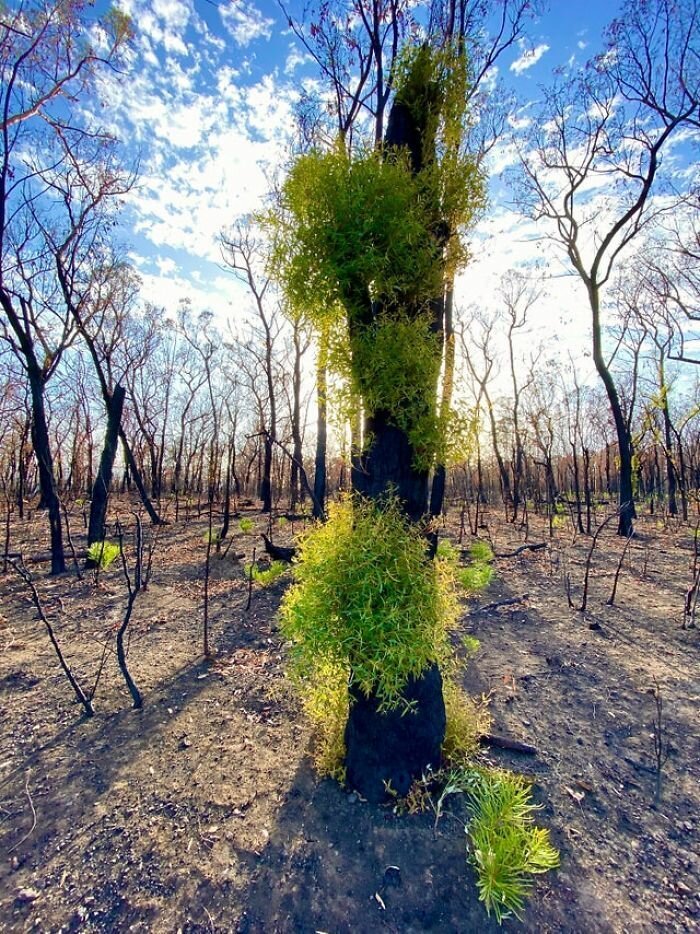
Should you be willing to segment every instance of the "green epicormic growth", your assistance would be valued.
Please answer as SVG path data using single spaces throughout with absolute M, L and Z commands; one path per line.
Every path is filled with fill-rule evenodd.
M 447 570 L 441 561 L 427 561 L 425 541 L 418 530 L 410 524 L 395 501 L 378 504 L 358 499 L 330 505 L 328 522 L 315 527 L 302 539 L 294 584 L 285 597 L 282 608 L 282 629 L 291 642 L 290 659 L 293 676 L 311 686 L 319 680 L 319 671 L 342 671 L 341 683 L 352 683 L 367 695 L 374 692 L 385 710 L 402 704 L 401 690 L 410 676 L 419 676 L 431 663 L 442 659 L 449 651 L 447 632 L 457 616 L 457 606 Z
M 333 335 L 336 344 L 329 356 L 368 416 L 378 414 L 407 432 L 420 468 L 427 468 L 437 452 L 445 426 L 437 416 L 436 393 L 442 355 L 442 325 L 438 306 L 448 280 L 466 260 L 467 253 L 460 234 L 484 204 L 483 181 L 475 162 L 462 148 L 466 91 L 466 60 L 461 52 L 412 47 L 402 56 L 395 78 L 395 103 L 410 114 L 421 140 L 421 152 L 412 156 L 407 148 L 383 148 L 359 154 L 349 154 L 341 141 L 332 151 L 312 151 L 300 157 L 291 169 L 282 190 L 280 206 L 273 219 L 274 240 L 273 265 L 293 309 L 306 315 L 322 334 Z

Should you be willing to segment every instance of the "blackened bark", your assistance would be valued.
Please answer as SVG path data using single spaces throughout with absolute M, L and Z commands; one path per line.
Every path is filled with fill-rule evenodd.
M 262 513 L 270 513 L 272 510 L 272 483 L 271 479 L 272 471 L 272 460 L 273 442 L 268 432 L 265 437 L 263 450 L 264 454 L 263 469 L 260 483 L 259 494 L 262 504 Z
M 114 389 L 107 407 L 108 420 L 104 444 L 97 476 L 93 485 L 87 540 L 88 546 L 104 539 L 104 531 L 114 463 L 118 444 L 119 433 L 126 391 L 123 386 L 117 385 Z M 85 567 L 94 567 L 95 563 L 88 557 Z
M 121 439 L 126 463 L 124 476 L 127 487 L 130 487 L 131 478 L 135 482 L 143 505 L 153 525 L 157 525 L 165 523 L 154 509 L 144 485 L 140 470 L 137 464 L 123 428 L 119 427 L 119 438 Z
M 351 691 L 351 708 L 345 734 L 347 775 L 349 783 L 370 801 L 379 802 L 396 793 L 406 794 L 412 782 L 429 768 L 439 769 L 446 722 L 441 676 L 437 664 L 433 663 L 416 679 L 409 679 L 402 692 L 403 699 L 414 705 L 411 713 L 402 713 L 402 708 L 386 713 L 380 713 L 378 697 L 373 693 L 368 697 Z M 373 500 L 380 500 L 389 494 L 396 495 L 409 518 L 416 523 L 423 521 L 428 513 L 429 471 L 416 468 L 415 454 L 406 432 L 391 423 L 386 412 L 377 411 L 365 420 L 364 438 L 370 442 L 359 463 L 352 466 L 353 491 Z M 400 147 L 409 152 L 413 171 L 419 172 L 424 158 L 424 127 L 417 124 L 413 109 L 395 100 L 390 113 L 386 138 L 387 152 Z M 434 332 L 442 338 L 444 322 L 444 302 L 441 296 L 432 303 Z M 371 320 L 376 310 L 367 304 L 367 317 Z M 359 307 L 354 302 L 348 307 Z
M 619 512 L 618 535 L 628 538 L 634 533 L 633 521 L 636 516 L 634 502 L 633 479 L 633 451 L 631 434 L 623 414 L 618 392 L 602 352 L 599 287 L 590 279 L 588 285 L 589 299 L 593 315 L 593 358 L 596 369 L 603 383 L 609 402 L 617 436 L 620 460 L 619 473 Z
M 410 678 L 403 691 L 403 697 L 407 702 L 415 704 L 416 712 L 404 712 L 402 708 L 380 715 L 376 696 L 367 697 L 357 690 L 351 692 L 352 702 L 345 732 L 347 780 L 351 786 L 357 789 L 372 803 L 380 803 L 393 793 L 403 796 L 407 794 L 414 779 L 427 771 L 429 766 L 437 770 L 441 761 L 441 747 L 446 725 L 445 707 L 442 698 L 442 679 L 437 665 L 433 664 L 418 678 Z
M 387 417 L 381 412 L 366 420 L 365 436 L 371 435 L 372 442 L 361 464 L 361 468 L 353 473 L 353 489 L 366 498 L 378 500 L 392 493 L 396 495 L 406 513 L 412 521 L 417 522 L 424 518 L 428 510 L 428 471 L 417 470 L 414 465 L 415 453 L 404 431 L 388 422 Z
M 326 494 L 326 457 L 327 435 L 327 377 L 325 357 L 322 349 L 319 355 L 319 361 L 317 369 L 317 433 L 313 497 L 313 516 L 317 519 L 322 519 L 324 515 Z
M 66 569 L 62 537 L 62 528 L 60 506 L 55 482 L 49 436 L 44 403 L 44 383 L 38 370 L 28 361 L 28 374 L 32 399 L 32 442 L 38 466 L 42 505 L 48 510 L 51 547 L 51 575 L 64 573 Z

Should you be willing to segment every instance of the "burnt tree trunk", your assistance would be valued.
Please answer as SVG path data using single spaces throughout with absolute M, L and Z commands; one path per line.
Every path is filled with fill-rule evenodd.
M 436 663 L 426 668 L 417 679 L 409 679 L 403 690 L 404 700 L 413 702 L 411 711 L 402 715 L 400 710 L 380 713 L 378 698 L 373 694 L 367 697 L 351 691 L 351 705 L 345 733 L 347 780 L 369 801 L 378 802 L 386 799 L 390 791 L 405 794 L 413 781 L 430 767 L 439 768 L 446 724 L 441 675 Z M 408 517 L 417 524 L 429 513 L 429 472 L 416 467 L 415 453 L 406 432 L 392 423 L 387 413 L 380 410 L 367 417 L 363 436 L 372 440 L 352 472 L 353 491 L 367 498 L 377 501 L 390 492 L 397 497 Z M 395 147 L 408 150 L 414 173 L 420 170 L 423 157 L 423 128 L 417 125 L 412 109 L 400 102 L 394 102 L 389 119 L 385 143 L 388 151 Z M 442 296 L 433 302 L 433 331 L 442 338 L 444 323 L 444 301 Z M 378 311 L 366 295 L 365 323 L 371 323 Z
M 116 385 L 107 406 L 108 421 L 104 444 L 97 476 L 93 486 L 87 538 L 88 546 L 103 539 L 108 503 L 113 471 L 114 462 L 118 445 L 119 433 L 126 391 L 122 385 Z M 88 557 L 85 567 L 95 567 L 95 562 Z
M 62 527 L 60 507 L 54 474 L 52 456 L 44 402 L 44 383 L 38 368 L 33 365 L 33 361 L 29 359 L 27 368 L 32 400 L 32 427 L 31 432 L 34 451 L 38 467 L 41 495 L 40 508 L 47 508 L 50 530 L 51 552 L 51 575 L 64 573 L 66 569 L 62 535 Z
M 327 436 L 327 373 L 325 355 L 325 349 L 321 348 L 319 352 L 319 359 L 317 367 L 317 435 L 315 457 L 315 464 L 313 498 L 313 515 L 315 519 L 322 519 L 324 515 L 326 494 L 326 458 Z

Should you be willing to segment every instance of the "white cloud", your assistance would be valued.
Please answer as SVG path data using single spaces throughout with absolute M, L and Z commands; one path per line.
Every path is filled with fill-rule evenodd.
M 518 75 L 535 65 L 550 48 L 549 44 L 543 43 L 533 48 L 527 48 L 521 41 L 520 46 L 522 51 L 520 57 L 513 62 L 510 66 L 510 70 Z
M 269 38 L 274 21 L 264 16 L 254 4 L 243 0 L 220 6 L 221 19 L 226 29 L 238 45 L 244 47 L 259 38 Z
M 311 60 L 311 57 L 301 52 L 295 43 L 290 43 L 290 50 L 285 62 L 284 73 L 287 75 L 292 75 L 296 69 L 298 67 Z

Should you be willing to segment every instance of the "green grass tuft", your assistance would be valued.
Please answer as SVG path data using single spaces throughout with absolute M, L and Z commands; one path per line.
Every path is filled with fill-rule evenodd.
M 288 566 L 285 562 L 273 560 L 267 568 L 262 568 L 256 563 L 253 565 L 246 565 L 245 572 L 248 579 L 252 571 L 252 577 L 254 581 L 264 587 L 268 586 L 280 577 L 287 570 Z
M 241 531 L 245 534 L 252 532 L 254 528 L 254 524 L 253 520 L 247 517 L 242 517 L 239 521 L 239 527 Z

